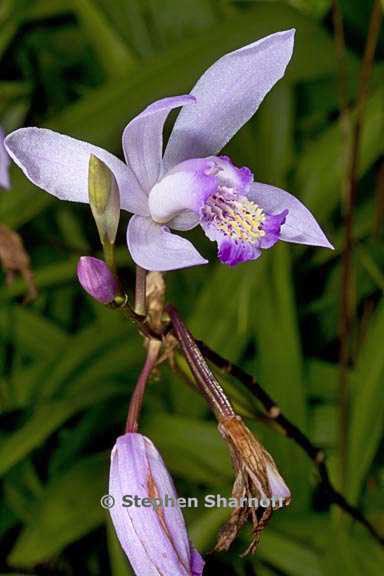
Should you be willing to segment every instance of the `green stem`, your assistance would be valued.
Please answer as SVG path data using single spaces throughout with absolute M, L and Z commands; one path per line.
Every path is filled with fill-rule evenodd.
M 115 254 L 115 245 L 106 240 L 103 244 L 103 248 L 104 258 L 106 263 L 112 272 L 115 276 L 117 272 Z

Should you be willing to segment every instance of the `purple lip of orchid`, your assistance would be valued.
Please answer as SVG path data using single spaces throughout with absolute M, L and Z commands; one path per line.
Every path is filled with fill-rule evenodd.
M 110 472 L 109 493 L 113 496 L 115 504 L 110 511 L 115 530 L 122 546 L 129 559 L 136 576 L 157 576 L 161 575 L 184 576 L 201 576 L 203 572 L 204 562 L 199 553 L 191 546 L 181 511 L 177 503 L 177 495 L 172 481 L 165 467 L 163 460 L 151 441 L 143 435 L 136 433 L 128 433 L 118 438 L 112 451 Z M 123 506 L 123 498 L 126 494 L 137 498 L 144 503 L 144 497 L 154 503 L 154 507 L 134 506 Z M 159 506 L 167 501 L 169 505 Z
M 0 188 L 10 189 L 9 169 L 10 159 L 8 154 L 4 145 L 5 133 L 0 126 Z
M 178 217 L 180 208 L 172 201 L 177 189 L 182 190 L 183 182 L 187 182 L 187 203 L 183 204 L 189 211 L 185 210 L 184 217 L 190 216 L 192 223 L 196 219 L 210 240 L 217 242 L 219 249 L 218 254 L 221 261 L 232 266 L 245 261 L 255 259 L 261 254 L 261 248 L 270 248 L 279 240 L 281 227 L 285 221 L 289 210 L 284 210 L 279 214 L 274 215 L 266 213 L 256 202 L 249 198 L 254 176 L 248 168 L 236 168 L 228 157 L 222 156 L 188 160 L 176 166 L 151 189 L 149 196 L 149 207 L 153 221 L 162 224 L 172 224 L 172 219 Z
M 270 35 L 222 57 L 205 72 L 188 95 L 165 98 L 150 105 L 129 123 L 123 132 L 123 146 L 126 164 L 103 149 L 48 130 L 33 128 L 20 129 L 9 135 L 5 142 L 8 152 L 32 182 L 59 198 L 73 201 L 88 202 L 87 178 L 89 157 L 92 153 L 109 166 L 115 177 L 119 188 L 122 208 L 134 214 L 127 228 L 127 244 L 135 263 L 148 270 L 164 271 L 202 264 L 207 262 L 187 239 L 174 234 L 169 230 L 187 231 L 200 224 L 208 238 L 217 242 L 220 261 L 232 265 L 257 258 L 262 250 L 272 247 L 278 240 L 332 248 L 313 216 L 298 199 L 281 189 L 253 181 L 252 173 L 246 168 L 236 168 L 228 158 L 217 155 L 236 133 L 255 113 L 265 96 L 284 74 L 293 52 L 294 29 Z M 162 130 L 169 111 L 182 106 L 163 155 Z

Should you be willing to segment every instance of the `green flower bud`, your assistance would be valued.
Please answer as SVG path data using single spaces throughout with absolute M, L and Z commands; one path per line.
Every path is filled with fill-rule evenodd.
M 89 160 L 88 181 L 88 188 L 90 205 L 98 230 L 102 245 L 111 244 L 115 242 L 120 216 L 120 200 L 118 186 L 115 177 L 107 165 L 94 155 L 91 155 Z

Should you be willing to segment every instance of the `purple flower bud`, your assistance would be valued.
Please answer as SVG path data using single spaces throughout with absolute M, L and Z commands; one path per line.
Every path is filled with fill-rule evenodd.
M 84 256 L 80 258 L 77 268 L 77 273 L 78 279 L 83 289 L 95 299 L 104 304 L 107 304 L 112 302 L 118 292 L 118 285 L 117 280 L 103 260 L 92 257 Z
M 128 557 L 136 576 L 157 576 L 161 575 L 184 576 L 202 576 L 204 562 L 199 553 L 191 546 L 182 514 L 177 501 L 177 495 L 171 478 L 160 455 L 150 440 L 139 433 L 128 433 L 118 438 L 111 454 L 109 492 L 116 504 L 109 510 L 120 543 Z

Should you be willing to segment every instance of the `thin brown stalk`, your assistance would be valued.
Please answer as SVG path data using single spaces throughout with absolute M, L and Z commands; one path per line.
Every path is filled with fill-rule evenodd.
M 219 421 L 224 417 L 236 415 L 221 386 L 209 368 L 204 357 L 191 334 L 178 313 L 174 307 L 167 305 L 166 310 L 170 317 L 174 333 L 179 343 L 200 391 L 206 399 Z
M 352 135 L 346 181 L 345 232 L 344 243 L 342 255 L 341 290 L 340 348 L 339 360 L 340 364 L 340 452 L 342 485 L 345 487 L 346 480 L 349 414 L 348 368 L 350 361 L 350 337 L 354 316 L 352 296 L 354 292 L 353 287 L 352 259 L 353 253 L 353 234 L 354 212 L 357 197 L 358 179 L 358 166 L 365 107 L 367 98 L 369 82 L 373 66 L 375 52 L 382 19 L 382 12 L 380 0 L 374 0 L 367 39 L 360 73 L 355 115 Z

